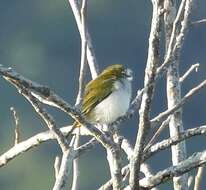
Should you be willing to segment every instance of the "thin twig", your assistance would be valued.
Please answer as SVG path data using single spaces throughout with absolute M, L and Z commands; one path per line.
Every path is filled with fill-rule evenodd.
M 87 45 L 86 30 L 87 26 L 86 24 L 87 6 L 87 0 L 82 0 L 81 15 L 81 24 L 82 28 L 81 43 L 81 63 L 80 67 L 79 82 L 79 88 L 77 97 L 75 106 L 76 105 L 80 104 L 82 99 L 83 93 L 84 79 L 86 72 L 86 58 L 87 60 L 86 53 Z
M 177 43 L 176 40 L 176 33 L 178 29 L 178 26 L 181 21 L 182 16 L 184 12 L 184 9 L 186 0 L 182 0 L 178 10 L 177 13 L 176 17 L 173 23 L 172 31 L 170 36 L 170 40 L 168 44 L 167 50 L 164 61 L 161 65 L 157 70 L 157 77 L 158 75 L 158 74 L 165 71 L 171 63 L 173 59 L 173 54 L 175 50 L 174 47 L 175 45 L 173 44 Z M 177 46 L 176 47 L 177 49 Z
M 33 97 L 31 93 L 23 87 L 23 88 L 15 84 L 14 84 L 19 90 L 19 91 L 31 104 L 35 110 L 41 117 L 46 124 L 49 129 L 53 132 L 63 152 L 68 149 L 68 144 L 66 139 L 59 129 L 57 128 L 54 120 L 51 115 L 46 112 L 46 111 L 40 104 L 35 97 Z M 11 80 L 10 82 L 12 83 Z
M 182 83 L 193 71 L 197 72 L 200 65 L 201 64 L 198 63 L 191 65 L 191 67 L 186 71 L 182 77 L 180 77 L 179 82 Z
M 168 117 L 161 125 L 152 137 L 144 149 L 144 151 L 151 147 L 153 143 L 154 143 L 156 138 L 158 138 L 161 132 L 167 127 L 168 127 L 170 119 L 170 117 Z
M 151 120 L 151 124 L 153 127 L 158 125 L 164 121 L 168 116 L 172 114 L 185 104 L 191 97 L 197 93 L 203 88 L 206 86 L 206 80 L 203 81 L 198 85 L 192 89 L 182 98 L 180 102 L 173 107 L 157 115 L 156 117 Z
M 15 107 L 11 107 L 10 109 L 12 113 L 14 119 L 15 127 L 15 132 L 14 141 L 14 145 L 17 145 L 20 141 L 20 133 L 19 122 L 19 118 L 15 109 L 13 108 Z
M 86 51 L 87 55 L 87 59 L 90 69 L 92 77 L 92 78 L 96 78 L 98 74 L 99 69 L 98 66 L 95 54 L 94 55 L 94 50 L 92 44 L 90 35 L 87 28 L 86 29 L 87 46 Z M 68 0 L 69 3 L 72 9 L 72 11 L 74 15 L 75 20 L 77 24 L 77 25 L 81 38 L 83 37 L 84 39 L 83 35 L 82 26 L 81 17 L 77 2 L 76 0 Z
M 54 168 L 55 174 L 55 178 L 56 180 L 59 172 L 60 164 L 60 157 L 58 156 L 55 157 Z
M 205 24 L 206 23 L 206 19 L 202 19 L 195 21 L 191 22 L 191 26 L 196 26 L 200 24 Z

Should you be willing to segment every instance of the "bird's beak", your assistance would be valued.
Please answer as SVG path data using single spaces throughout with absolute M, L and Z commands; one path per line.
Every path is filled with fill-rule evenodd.
M 126 76 L 128 80 L 132 81 L 133 79 L 133 73 L 131 69 L 126 69 Z

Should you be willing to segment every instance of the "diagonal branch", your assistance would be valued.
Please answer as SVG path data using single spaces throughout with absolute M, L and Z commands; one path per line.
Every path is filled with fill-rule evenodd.
M 172 137 L 164 140 L 153 145 L 148 149 L 145 149 L 144 153 L 143 160 L 145 160 L 149 158 L 155 154 L 159 153 L 158 152 L 166 149 L 172 145 L 174 145 L 182 141 L 190 138 L 196 136 L 201 135 L 205 135 L 206 133 L 206 125 L 204 125 L 202 126 L 186 130 L 185 131 L 180 133 L 179 136 Z
M 174 177 L 180 176 L 185 173 L 186 173 L 191 170 L 200 166 L 206 164 L 206 151 L 201 152 L 195 153 L 194 154 L 185 160 L 179 163 L 178 165 L 170 167 L 164 170 L 159 172 L 155 175 L 148 178 L 143 178 L 145 179 L 140 180 L 140 185 L 145 188 L 149 188 L 149 189 L 154 187 L 171 179 Z
M 85 28 L 86 37 L 87 41 L 87 46 L 86 51 L 87 55 L 87 59 L 90 69 L 92 77 L 92 78 L 96 78 L 98 74 L 98 67 L 96 58 L 94 52 L 93 46 L 92 44 L 90 35 L 87 28 Z M 68 0 L 69 3 L 73 12 L 75 19 L 80 35 L 81 38 L 84 38 L 84 30 L 83 30 L 81 17 L 77 2 L 76 0 Z
M 63 152 L 68 149 L 68 144 L 66 139 L 59 129 L 57 128 L 54 120 L 51 115 L 47 113 L 45 109 L 43 108 L 42 107 L 35 97 L 33 97 L 31 93 L 25 88 L 20 85 L 13 83 L 13 81 L 8 81 L 11 83 L 18 89 L 19 93 L 23 95 L 31 104 L 39 116 L 41 117 L 48 127 L 53 133 L 61 148 Z
M 203 88 L 206 86 L 206 80 L 203 81 L 198 85 L 192 89 L 183 97 L 179 103 L 178 103 L 173 107 L 159 114 L 154 118 L 151 121 L 151 126 L 154 127 L 158 125 L 164 121 L 168 116 L 172 114 L 185 104 L 191 97 L 197 93 Z
M 9 68 L 9 69 L 2 66 L 0 66 L 0 73 L 3 77 L 5 79 L 15 86 L 18 89 L 18 85 L 32 91 L 31 94 L 41 102 L 48 105 L 55 107 L 61 110 L 70 116 L 75 120 L 82 124 L 90 133 L 92 135 L 105 147 L 112 148 L 114 144 L 113 140 L 107 136 L 98 129 L 88 122 L 85 119 L 81 114 L 80 111 L 70 105 L 47 87 L 38 84 L 27 79 Z
M 198 63 L 191 65 L 191 67 L 186 71 L 182 77 L 180 77 L 179 81 L 181 84 L 184 80 L 185 82 L 185 80 L 190 74 L 192 72 L 195 70 L 195 72 L 197 72 L 199 67 L 200 67 L 200 64 Z
M 206 23 L 206 19 L 202 19 L 195 21 L 191 22 L 191 26 L 196 26 L 200 24 L 205 24 Z

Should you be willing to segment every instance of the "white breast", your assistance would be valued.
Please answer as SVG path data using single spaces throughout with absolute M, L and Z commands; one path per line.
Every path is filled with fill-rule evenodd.
M 131 96 L 131 81 L 129 81 L 125 79 L 123 82 L 116 81 L 114 85 L 115 91 L 111 94 L 94 108 L 95 116 L 95 120 L 99 123 L 103 124 L 107 124 L 111 123 L 117 119 L 119 117 L 125 114 L 129 107 Z

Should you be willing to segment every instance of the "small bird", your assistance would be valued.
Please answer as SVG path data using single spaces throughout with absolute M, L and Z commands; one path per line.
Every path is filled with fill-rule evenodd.
M 86 120 L 93 124 L 107 125 L 112 123 L 119 117 L 124 115 L 127 111 L 129 107 L 131 98 L 131 82 L 133 78 L 131 69 L 125 69 L 122 65 L 116 64 L 108 67 L 99 74 L 98 77 L 91 81 L 86 85 L 85 90 L 83 96 L 82 106 L 81 106 L 80 110 L 82 114 Z

